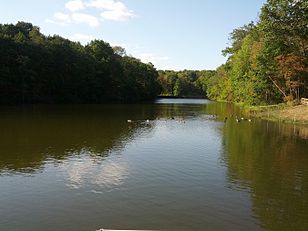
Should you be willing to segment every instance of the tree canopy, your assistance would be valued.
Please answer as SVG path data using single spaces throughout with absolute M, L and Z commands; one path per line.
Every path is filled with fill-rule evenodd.
M 45 36 L 40 32 L 40 28 L 29 23 L 25 22 L 19 22 L 15 25 L 11 24 L 0 24 L 0 103 L 5 104 L 44 103 L 93 103 L 116 102 L 129 102 L 154 99 L 160 93 L 160 87 L 157 79 L 158 73 L 152 64 L 146 64 L 135 58 L 126 55 L 124 48 L 118 47 L 111 47 L 108 43 L 101 40 L 95 40 L 84 46 L 79 43 L 71 41 L 56 35 L 52 36 Z
M 240 102 L 252 105 L 259 104 L 265 104 L 286 101 L 292 101 L 301 97 L 308 97 L 308 24 L 308 2 L 301 0 L 268 0 L 262 8 L 258 23 L 250 23 L 233 31 L 230 36 L 231 42 L 231 46 L 223 50 L 223 54 L 228 56 L 228 62 L 217 69 L 217 74 L 209 81 L 208 90 L 208 95 L 213 99 Z

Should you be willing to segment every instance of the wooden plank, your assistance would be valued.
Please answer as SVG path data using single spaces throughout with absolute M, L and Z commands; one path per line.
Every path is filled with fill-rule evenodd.
M 100 229 L 95 231 L 155 231 L 153 230 L 120 230 L 106 229 Z
M 306 98 L 301 98 L 301 104 L 304 105 L 308 105 L 308 99 Z

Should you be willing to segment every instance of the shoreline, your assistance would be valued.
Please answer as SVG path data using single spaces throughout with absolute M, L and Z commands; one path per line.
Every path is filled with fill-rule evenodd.
M 168 96 L 161 95 L 157 96 L 157 99 L 167 98 L 174 99 L 208 99 L 207 97 L 201 96 L 186 96 L 188 97 L 184 96 Z
M 289 106 L 285 104 L 276 104 L 278 105 L 259 106 L 255 106 L 249 107 L 244 111 L 248 110 L 248 113 L 253 117 L 271 121 L 296 124 L 303 125 L 308 125 L 308 107 L 307 105 L 303 105 Z

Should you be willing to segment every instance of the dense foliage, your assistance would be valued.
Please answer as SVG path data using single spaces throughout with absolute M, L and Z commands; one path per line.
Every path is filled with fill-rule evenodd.
M 150 100 L 156 97 L 160 91 L 160 87 L 157 80 L 158 74 L 152 64 L 145 64 L 135 58 L 126 56 L 123 48 L 117 47 L 113 48 L 107 43 L 101 40 L 95 40 L 84 46 L 79 43 L 73 42 L 56 35 L 52 36 L 46 36 L 40 33 L 40 29 L 30 23 L 19 22 L 15 25 L 10 24 L 0 25 L 0 103 L 4 104 L 39 103 L 100 103 L 113 101 L 128 102 L 144 100 Z
M 162 92 L 161 95 L 165 96 L 188 97 L 204 97 L 206 96 L 208 80 L 215 74 L 215 71 L 206 71 L 208 70 L 200 71 L 187 70 L 175 72 L 177 71 L 166 70 L 168 71 L 159 71 L 159 75 L 158 79 L 160 84 L 162 88 Z
M 262 7 L 259 22 L 255 24 L 251 23 L 235 30 L 231 34 L 232 46 L 227 48 L 222 52 L 229 57 L 227 63 L 218 68 L 216 74 L 209 80 L 208 91 L 208 96 L 213 99 L 240 102 L 252 105 L 298 100 L 301 97 L 308 97 L 308 2 L 303 0 L 268 0 L 266 4 Z

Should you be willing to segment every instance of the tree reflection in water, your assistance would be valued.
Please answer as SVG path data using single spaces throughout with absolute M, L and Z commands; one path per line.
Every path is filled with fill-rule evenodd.
M 225 150 L 223 157 L 226 163 L 228 170 L 228 179 L 230 187 L 234 187 L 240 190 L 244 188 L 250 192 L 253 204 L 253 209 L 255 214 L 260 221 L 263 227 L 267 230 L 308 230 L 308 174 L 307 135 L 308 127 L 297 127 L 293 125 L 257 121 L 252 125 L 247 123 L 237 124 L 233 122 L 228 123 L 224 128 L 223 133 Z

